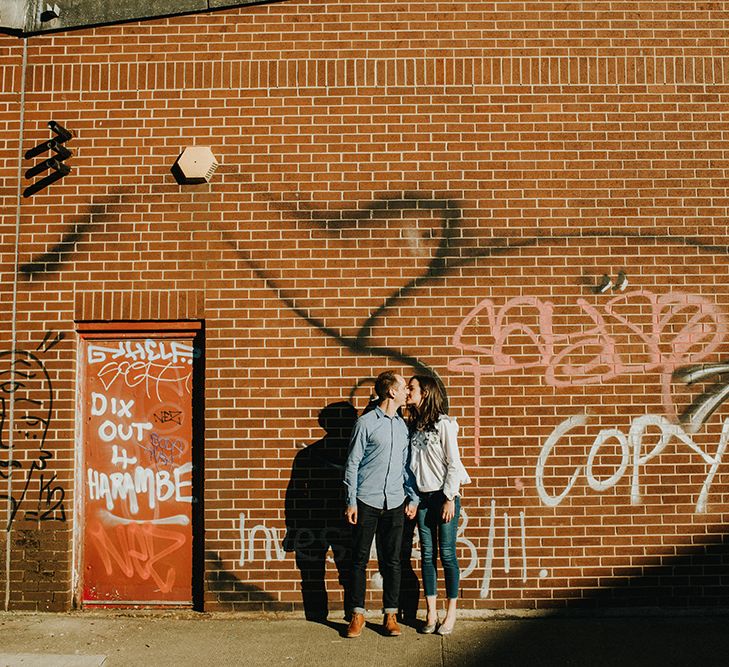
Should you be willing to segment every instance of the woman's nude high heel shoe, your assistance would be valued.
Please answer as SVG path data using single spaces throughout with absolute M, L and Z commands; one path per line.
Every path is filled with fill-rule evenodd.
M 435 633 L 437 625 L 437 620 L 435 623 L 431 624 L 427 624 L 427 623 L 422 627 L 421 632 L 423 634 L 431 634 Z
M 452 634 L 454 628 L 454 624 L 448 628 L 444 627 L 443 623 L 436 629 L 436 634 L 443 636 L 446 636 Z

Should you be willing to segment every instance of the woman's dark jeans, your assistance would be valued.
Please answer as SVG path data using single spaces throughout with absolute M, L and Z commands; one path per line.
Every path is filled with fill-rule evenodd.
M 453 517 L 447 524 L 442 521 L 442 507 L 446 499 L 441 490 L 428 494 L 421 494 L 421 499 L 417 515 L 421 554 L 422 573 L 424 592 L 426 596 L 435 596 L 437 591 L 437 577 L 436 573 L 437 555 L 439 550 L 445 578 L 446 594 L 448 599 L 454 599 L 458 597 L 460 570 L 456 552 L 456 540 L 460 509 L 460 498 L 455 496 L 455 512 Z
M 357 501 L 358 515 L 353 537 L 352 589 L 351 596 L 354 613 L 364 613 L 364 601 L 366 589 L 366 571 L 373 539 L 376 535 L 376 541 L 379 569 L 383 579 L 383 608 L 385 613 L 398 613 L 401 573 L 400 555 L 404 521 L 404 504 L 392 509 L 378 509 Z

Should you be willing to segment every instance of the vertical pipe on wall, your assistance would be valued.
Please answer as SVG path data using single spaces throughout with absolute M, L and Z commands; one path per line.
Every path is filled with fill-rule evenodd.
M 18 153 L 16 207 L 13 272 L 12 308 L 11 325 L 11 350 L 16 350 L 17 329 L 16 331 L 19 257 L 19 244 L 21 213 L 23 150 L 25 100 L 28 37 L 23 37 L 21 72 Z M 5 596 L 4 607 L 5 611 L 9 611 L 10 597 L 11 537 L 11 526 L 7 525 L 6 530 L 6 559 Z M 9 460 L 12 462 L 14 438 L 14 402 L 11 398 L 9 405 L 8 452 Z M 8 520 L 12 513 L 12 480 L 13 468 L 12 464 L 8 466 L 7 487 Z M 14 374 L 15 366 L 11 363 L 11 387 L 14 380 Z
M 73 526 L 71 544 L 71 593 L 72 607 L 76 609 L 82 606 L 82 596 L 80 588 L 81 574 L 81 555 L 78 548 L 81 538 L 80 531 L 83 525 L 82 518 L 83 507 L 79 499 L 79 493 L 73 493 Z M 81 445 L 84 441 L 81 401 L 81 392 L 77 390 L 75 402 L 75 427 L 74 464 L 74 481 L 76 489 L 84 488 L 83 472 L 83 449 Z M 76 353 L 76 387 L 83 387 L 83 349 L 82 345 L 78 343 Z M 76 293 L 76 287 L 74 283 L 74 304 Z

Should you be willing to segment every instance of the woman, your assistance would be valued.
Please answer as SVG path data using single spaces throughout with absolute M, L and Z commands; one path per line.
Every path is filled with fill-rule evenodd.
M 456 539 L 460 508 L 459 485 L 469 483 L 470 479 L 460 460 L 457 444 L 458 423 L 446 414 L 444 393 L 435 379 L 429 376 L 414 375 L 410 380 L 407 403 L 411 433 L 410 469 L 416 481 L 420 498 L 417 515 L 422 561 L 422 574 L 427 606 L 427 619 L 422 632 L 428 634 L 436 632 L 441 635 L 449 635 L 454 629 L 460 575 L 460 570 L 456 552 Z M 448 604 L 445 619 L 438 625 L 436 598 L 436 561 L 438 551 L 443 567 Z

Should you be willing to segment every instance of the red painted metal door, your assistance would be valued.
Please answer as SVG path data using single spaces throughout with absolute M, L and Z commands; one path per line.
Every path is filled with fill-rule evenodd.
M 193 333 L 170 332 L 150 334 L 84 335 L 82 342 L 82 392 L 79 398 L 82 416 L 84 513 L 83 544 L 83 600 L 85 605 L 190 605 L 192 600 L 192 409 Z

